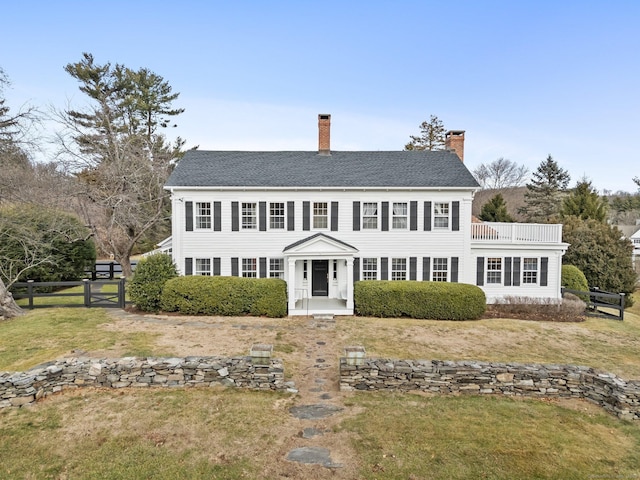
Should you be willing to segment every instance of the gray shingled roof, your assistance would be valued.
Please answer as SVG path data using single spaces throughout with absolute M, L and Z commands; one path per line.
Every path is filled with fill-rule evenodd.
M 480 186 L 454 152 L 448 151 L 374 151 L 332 152 L 329 156 L 311 152 L 294 151 L 273 152 L 207 151 L 189 150 L 180 161 L 166 183 L 167 187 L 376 187 L 457 187 L 474 188 Z

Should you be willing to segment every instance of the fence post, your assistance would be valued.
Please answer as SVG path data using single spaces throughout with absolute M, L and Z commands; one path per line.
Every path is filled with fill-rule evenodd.
M 86 279 L 83 279 L 84 287 L 84 306 L 88 308 L 91 306 L 91 285 L 90 280 Z
M 28 285 L 27 286 L 28 301 L 28 306 L 29 310 L 34 308 L 33 297 L 33 286 L 34 280 L 27 280 Z
M 125 287 L 126 279 L 123 275 L 120 280 L 118 286 L 118 304 L 119 308 L 124 309 L 125 307 Z
M 624 318 L 625 298 L 625 293 L 620 293 L 620 299 L 621 297 L 620 304 L 620 319 L 622 322 Z
M 114 261 L 110 262 L 109 271 L 109 280 L 113 280 L 115 276 L 115 272 Z

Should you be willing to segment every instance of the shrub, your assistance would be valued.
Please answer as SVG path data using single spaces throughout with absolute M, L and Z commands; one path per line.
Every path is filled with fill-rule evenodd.
M 359 315 L 386 317 L 407 317 L 425 319 L 452 320 L 468 320 L 481 318 L 486 308 L 486 298 L 484 293 L 478 286 L 458 283 L 402 281 L 357 281 L 354 287 L 354 296 L 356 311 Z
M 516 296 L 506 296 L 502 298 L 497 302 L 489 307 L 489 312 L 490 316 L 495 317 L 518 318 L 530 320 L 537 320 L 561 322 L 579 322 L 584 321 L 585 303 L 581 299 L 574 295 L 567 293 L 560 303 L 553 299 Z
M 177 269 L 170 256 L 166 254 L 159 253 L 141 259 L 138 263 L 132 279 L 129 284 L 128 289 L 130 298 L 139 309 L 145 311 L 157 311 L 161 309 L 162 290 L 166 282 L 170 279 L 177 277 Z
M 572 290 L 587 292 L 589 291 L 589 288 L 587 280 L 583 272 L 577 267 L 573 265 L 562 265 L 561 281 L 561 285 L 566 288 Z
M 164 286 L 161 305 L 163 310 L 195 315 L 220 315 L 224 316 L 249 315 L 273 317 L 282 317 L 287 315 L 287 304 L 286 281 L 274 278 L 262 279 L 235 277 L 185 276 L 169 280 Z

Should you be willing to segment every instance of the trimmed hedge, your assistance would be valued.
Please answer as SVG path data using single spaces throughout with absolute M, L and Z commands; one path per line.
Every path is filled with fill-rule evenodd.
M 407 317 L 423 319 L 450 320 L 469 320 L 481 318 L 486 309 L 486 298 L 484 292 L 477 286 L 466 284 L 441 282 L 393 281 L 357 281 L 354 286 L 354 296 L 356 312 L 360 315 L 383 317 Z
M 287 315 L 287 305 L 286 282 L 280 279 L 270 278 L 266 279 L 234 277 L 210 276 L 184 276 L 168 280 L 164 285 L 161 304 L 164 311 L 175 312 L 192 315 L 214 315 L 229 316 L 248 315 L 274 317 L 283 317 Z
M 128 292 L 131 299 L 139 310 L 143 311 L 156 312 L 161 309 L 161 300 L 163 285 L 170 279 L 178 276 L 177 270 L 170 255 L 160 253 L 142 258 L 138 263 L 132 279 L 129 283 L 128 288 Z
M 573 265 L 562 265 L 561 280 L 561 285 L 566 288 L 572 290 L 588 292 L 589 288 L 587 280 L 583 272 L 577 267 Z

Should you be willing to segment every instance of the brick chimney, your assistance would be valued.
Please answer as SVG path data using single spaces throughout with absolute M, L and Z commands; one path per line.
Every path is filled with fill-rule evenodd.
M 459 130 L 449 130 L 445 135 L 445 149 L 455 152 L 463 163 L 464 161 L 464 145 L 465 131 Z
M 331 114 L 319 114 L 318 117 L 319 141 L 319 155 L 330 155 L 330 126 Z

